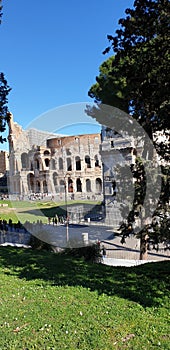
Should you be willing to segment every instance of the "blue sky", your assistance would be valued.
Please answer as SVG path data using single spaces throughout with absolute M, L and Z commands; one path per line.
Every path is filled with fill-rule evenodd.
M 95 81 L 99 66 L 108 56 L 101 53 L 108 45 L 107 34 L 114 34 L 118 23 L 118 19 L 124 16 L 125 9 L 133 6 L 134 0 L 93 0 L 89 1 L 67 0 L 63 1 L 51 0 L 47 2 L 40 0 L 5 0 L 2 1 L 3 7 L 3 14 L 2 23 L 0 27 L 1 37 L 1 64 L 0 71 L 4 72 L 9 84 L 12 88 L 9 98 L 9 109 L 13 113 L 15 121 L 24 127 L 24 128 L 36 118 L 49 110 L 53 109 L 60 106 L 82 102 L 92 102 L 88 95 L 88 90 Z

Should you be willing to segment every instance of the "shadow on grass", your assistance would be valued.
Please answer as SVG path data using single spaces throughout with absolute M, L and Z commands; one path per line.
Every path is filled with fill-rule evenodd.
M 73 211 L 74 206 L 76 208 L 77 206 L 80 207 L 82 206 L 82 211 L 83 209 L 84 214 L 90 213 L 94 213 L 95 214 L 100 212 L 101 210 L 101 205 L 97 204 L 94 205 L 85 203 L 84 204 L 80 203 L 75 204 L 74 202 L 71 204 L 67 204 L 67 207 L 65 204 L 61 204 L 61 207 L 59 204 L 56 206 L 48 206 L 44 208 L 41 206 L 41 202 L 37 204 L 37 208 L 33 208 L 33 209 L 28 208 L 28 210 L 25 210 L 24 213 L 30 214 L 35 216 L 38 215 L 47 217 L 55 217 L 56 213 L 59 216 L 65 216 L 68 209 L 68 212 L 71 207 Z
M 168 299 L 170 287 L 170 281 L 169 274 L 170 262 L 168 261 L 150 263 L 134 267 L 113 267 L 100 264 L 94 264 L 86 263 L 82 260 L 77 260 L 65 255 L 58 254 L 41 251 L 26 250 L 8 247 L 0 247 L 0 268 L 5 269 L 8 269 L 4 272 L 9 275 L 16 275 L 27 280 L 31 280 L 40 279 L 55 286 L 82 286 L 86 288 L 90 288 L 92 291 L 97 290 L 99 294 L 115 295 L 137 302 L 145 307 L 157 306 L 165 304 Z
M 64 216 L 66 213 L 66 208 L 65 210 L 63 205 L 63 208 L 59 207 L 55 207 L 43 208 L 37 207 L 37 208 L 25 210 L 24 213 L 25 214 L 30 214 L 34 216 L 35 216 L 35 220 L 37 215 L 40 216 L 44 217 L 44 216 L 48 218 L 49 217 L 53 218 L 57 214 L 59 216 Z M 20 214 L 23 213 L 23 211 L 18 211 Z

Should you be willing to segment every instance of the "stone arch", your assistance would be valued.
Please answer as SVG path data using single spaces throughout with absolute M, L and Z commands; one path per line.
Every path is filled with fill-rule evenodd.
M 79 177 L 76 181 L 76 184 L 77 192 L 82 192 L 82 184 L 80 179 Z
M 91 168 L 91 160 L 89 155 L 86 155 L 85 157 L 85 161 L 87 168 Z
M 30 172 L 27 176 L 27 183 L 29 191 L 34 192 L 34 179 L 35 179 L 33 174 L 31 173 Z
M 91 180 L 90 179 L 86 179 L 86 192 L 91 192 Z
M 67 156 L 71 155 L 71 153 L 70 149 L 67 148 L 66 151 Z
M 22 167 L 23 169 L 27 169 L 28 167 L 28 154 L 25 152 L 21 154 L 21 161 Z
M 49 150 L 45 150 L 44 152 L 44 156 L 46 156 L 50 155 L 50 154 Z
M 96 186 L 96 191 L 97 193 L 101 193 L 102 191 L 102 180 L 100 178 L 96 178 L 96 182 L 95 180 Z
M 81 170 L 81 160 L 79 156 L 78 155 L 75 159 L 76 165 L 76 169 L 77 171 Z

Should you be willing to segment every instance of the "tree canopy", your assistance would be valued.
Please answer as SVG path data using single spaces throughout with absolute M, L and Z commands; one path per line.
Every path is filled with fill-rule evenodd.
M 99 105 L 97 108 L 94 106 L 88 109 L 88 114 L 95 117 L 97 119 L 103 108 L 100 103 L 118 108 L 123 111 L 132 115 L 140 124 L 145 130 L 152 140 L 156 132 L 161 130 L 168 137 L 170 126 L 169 114 L 170 100 L 169 96 L 170 86 L 170 61 L 169 57 L 170 37 L 169 33 L 170 29 L 170 0 L 134 0 L 133 9 L 125 9 L 126 17 L 119 20 L 120 29 L 116 30 L 116 35 L 108 35 L 108 39 L 110 44 L 103 52 L 105 54 L 113 51 L 113 55 L 100 65 L 99 74 L 96 78 L 96 82 L 90 89 L 88 93 Z M 169 151 L 169 143 L 160 142 L 154 138 L 154 142 L 160 155 L 165 159 L 165 166 L 162 166 L 162 187 L 158 205 L 151 224 L 145 226 L 140 233 L 141 243 L 141 258 L 147 250 L 148 237 L 156 243 L 163 241 L 169 242 L 170 236 L 169 226 L 170 222 L 169 200 L 170 180 L 168 163 Z M 126 222 L 123 222 L 120 228 L 123 241 L 133 230 L 133 223 L 138 215 L 145 199 L 146 187 L 152 185 L 152 175 L 151 178 L 151 183 L 146 183 L 144 162 L 137 158 L 136 163 L 131 169 L 135 182 L 135 193 L 133 207 L 128 216 Z
M 11 89 L 8 85 L 7 81 L 3 73 L 0 73 L 0 133 L 2 133 L 5 131 L 6 127 L 6 122 L 7 122 L 9 117 L 7 103 L 8 102 L 7 97 Z M 1 134 L 0 137 L 0 143 L 4 142 L 6 140 Z M 2 11 L 2 7 L 0 4 L 0 22 L 1 24 Z M 0 3 L 1 5 L 1 0 Z
M 169 111 L 170 71 L 169 48 L 170 47 L 169 24 L 170 3 L 169 0 L 134 0 L 134 9 L 126 9 L 126 17 L 119 20 L 120 29 L 116 30 L 116 36 L 108 35 L 108 39 L 110 44 L 104 51 L 105 54 L 113 50 L 113 55 L 100 66 L 100 72 L 98 77 L 96 77 L 96 83 L 89 89 L 89 96 L 93 98 L 97 101 L 117 107 L 127 112 L 131 112 L 152 138 L 153 131 L 170 128 L 170 122 L 168 117 Z

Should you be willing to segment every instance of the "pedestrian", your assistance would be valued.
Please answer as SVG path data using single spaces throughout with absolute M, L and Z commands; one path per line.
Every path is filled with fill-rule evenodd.
M 106 249 L 103 244 L 102 248 L 102 252 L 103 258 L 106 258 Z

